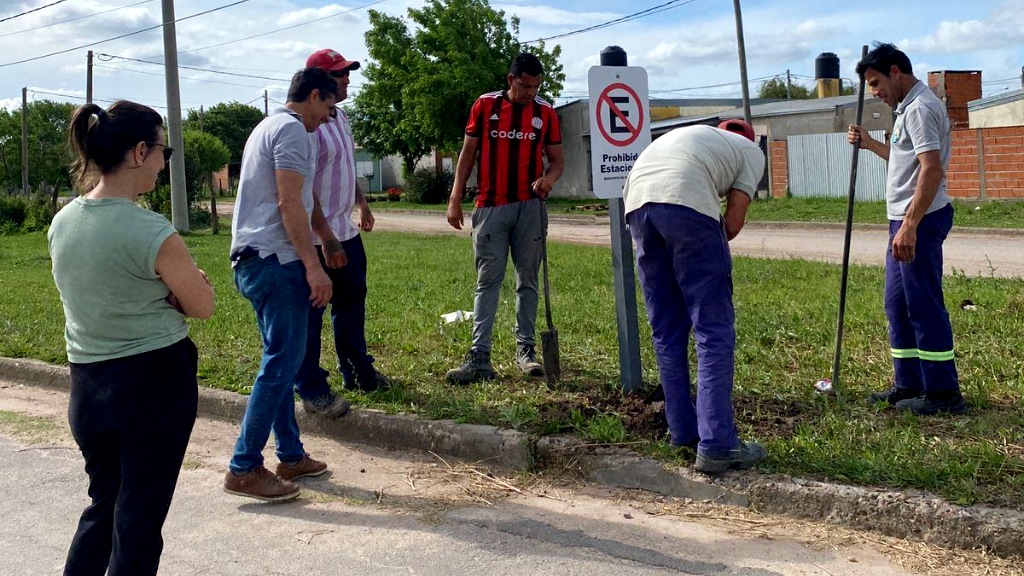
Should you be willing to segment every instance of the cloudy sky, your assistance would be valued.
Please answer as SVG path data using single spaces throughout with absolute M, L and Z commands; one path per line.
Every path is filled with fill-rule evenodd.
M 843 75 L 851 79 L 861 45 L 876 40 L 894 41 L 909 54 L 920 77 L 929 69 L 982 70 L 986 96 L 1019 87 L 1024 55 L 1024 0 L 924 0 L 839 2 L 835 0 L 742 0 L 750 79 L 792 72 L 797 83 L 810 84 L 816 55 L 827 50 L 840 55 Z M 329 3 L 306 0 L 252 0 L 176 24 L 180 64 L 232 73 L 236 76 L 181 69 L 181 99 L 186 109 L 233 100 L 261 105 L 264 88 L 274 100 L 283 100 L 288 78 L 316 48 L 332 47 L 351 59 L 365 60 L 364 34 L 368 30 L 367 5 L 376 0 L 339 0 Z M 685 0 L 658 14 L 601 30 L 560 38 L 566 75 L 565 95 L 569 100 L 585 95 L 587 71 L 603 47 L 615 43 L 627 49 L 631 64 L 648 68 L 652 97 L 738 96 L 740 92 L 732 2 L 728 0 Z M 0 107 L 20 106 L 20 89 L 27 85 L 32 99 L 53 98 L 74 102 L 85 93 L 86 48 L 21 64 L 4 65 L 148 28 L 160 23 L 160 0 L 67 0 L 27 15 L 0 22 Z M 661 4 L 667 0 L 559 0 L 493 0 L 494 6 L 521 18 L 521 41 L 551 36 L 601 23 Z M 156 106 L 167 104 L 161 67 L 99 55 L 96 62 L 94 94 L 97 101 L 125 98 Z M 97 53 L 161 62 L 163 58 L 160 28 L 92 47 Z M 177 0 L 175 9 L 178 19 L 239 0 Z M 0 20 L 50 3 L 56 0 L 0 0 Z M 422 4 L 422 0 L 377 0 L 373 8 L 398 16 Z M 301 23 L 297 28 L 241 41 L 245 37 Z

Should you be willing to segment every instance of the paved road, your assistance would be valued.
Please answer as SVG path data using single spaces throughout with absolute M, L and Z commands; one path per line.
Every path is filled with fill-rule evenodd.
M 607 491 L 551 479 L 531 486 L 522 496 L 512 495 L 454 463 L 452 469 L 427 455 L 397 453 L 306 437 L 307 451 L 328 461 L 334 473 L 326 479 L 305 483 L 301 499 L 285 504 L 258 504 L 220 492 L 219 485 L 237 429 L 232 423 L 199 420 L 194 431 L 164 535 L 166 543 L 161 575 L 337 574 L 428 575 L 475 574 L 616 576 L 678 574 L 770 576 L 907 575 L 879 552 L 844 534 L 831 541 L 837 529 L 800 529 L 801 524 L 761 516 L 729 520 L 727 510 L 671 504 L 635 493 Z M 0 559 L 1 573 L 10 576 L 59 574 L 78 515 L 86 502 L 86 480 L 81 459 L 66 431 L 66 395 L 0 382 Z M 51 431 L 31 431 L 32 426 L 10 422 L 12 413 L 27 414 L 57 424 Z
M 732 254 L 761 258 L 794 258 L 840 263 L 842 258 L 844 236 L 842 230 L 807 228 L 766 227 L 752 222 L 730 243 Z M 1024 277 L 1024 236 L 1007 236 L 952 233 L 944 244 L 945 270 L 948 275 L 955 269 L 970 275 L 994 275 L 1000 277 Z M 458 233 L 447 224 L 443 214 L 405 214 L 376 211 L 375 216 L 378 229 L 433 234 Z M 549 223 L 549 237 L 554 240 L 589 245 L 610 245 L 610 232 L 608 222 L 573 221 L 558 219 Z M 855 227 L 851 243 L 851 261 L 858 264 L 883 265 L 888 239 L 886 230 L 862 229 Z
M 843 248 L 843 230 L 807 227 L 770 227 L 750 222 L 731 244 L 732 254 L 759 258 L 802 259 L 841 263 Z M 945 272 L 961 271 L 967 274 L 1013 278 L 1024 278 L 1024 236 L 1011 236 L 953 232 L 944 244 Z M 429 234 L 459 234 L 468 236 L 468 229 L 459 232 L 449 226 L 443 214 L 401 213 L 376 210 L 376 229 Z M 608 221 L 573 221 L 555 218 L 550 222 L 549 237 L 553 240 L 588 245 L 611 245 Z M 887 231 L 855 227 L 851 244 L 851 262 L 859 264 L 883 266 L 888 239 Z M 230 217 L 234 203 L 222 200 L 218 205 L 218 212 Z

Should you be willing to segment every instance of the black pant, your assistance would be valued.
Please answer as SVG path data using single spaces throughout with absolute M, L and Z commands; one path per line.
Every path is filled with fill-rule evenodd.
M 156 574 L 163 545 L 161 530 L 170 506 L 177 479 L 197 412 L 197 351 L 190 339 L 186 338 L 168 347 L 127 357 L 87 364 L 71 364 L 71 387 L 69 418 L 72 433 L 85 459 L 85 468 L 89 478 L 88 492 L 92 502 L 83 512 L 68 554 L 64 575 L 102 575 L 109 569 L 110 576 L 128 575 L 145 576 Z

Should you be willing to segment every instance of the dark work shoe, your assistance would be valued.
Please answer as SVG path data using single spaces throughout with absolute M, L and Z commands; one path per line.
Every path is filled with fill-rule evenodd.
M 345 388 L 349 390 L 358 391 L 366 393 L 373 392 L 389 388 L 394 384 L 394 379 L 375 371 L 372 377 L 361 379 L 356 379 L 353 381 L 346 380 L 345 384 Z
M 467 354 L 464 362 L 460 367 L 450 370 L 446 374 L 446 378 L 450 383 L 458 385 L 467 385 L 477 381 L 495 379 L 495 373 L 490 360 L 490 355 L 489 351 L 471 349 Z
M 894 406 L 901 401 L 906 400 L 913 399 L 923 394 L 923 390 L 915 389 L 901 388 L 894 385 L 888 390 L 882 392 L 872 393 L 869 397 L 869 403 L 874 404 L 880 404 L 886 401 L 890 406 Z
M 926 393 L 915 398 L 902 400 L 896 404 L 896 408 L 901 411 L 908 411 L 917 415 L 956 414 L 964 414 L 967 410 L 966 402 L 959 391 L 938 393 Z
M 347 413 L 351 405 L 350 401 L 331 392 L 312 400 L 302 400 L 304 410 L 308 413 L 318 416 L 331 419 L 340 417 Z
M 713 456 L 698 452 L 695 467 L 698 471 L 710 474 L 720 473 L 730 469 L 747 469 L 766 459 L 767 451 L 762 445 L 756 442 L 745 443 L 740 441 L 738 447 L 723 454 Z
M 531 345 L 517 345 L 516 362 L 523 374 L 532 377 L 543 377 L 545 374 L 543 366 L 537 360 L 535 346 Z

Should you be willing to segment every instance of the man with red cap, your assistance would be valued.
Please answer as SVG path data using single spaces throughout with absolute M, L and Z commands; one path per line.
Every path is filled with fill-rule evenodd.
M 365 337 L 365 311 L 367 260 L 359 231 L 369 232 L 373 229 L 374 219 L 364 195 L 358 186 L 354 159 L 355 148 L 350 122 L 345 110 L 338 105 L 332 110 L 330 119 L 320 126 L 312 137 L 316 163 L 313 183 L 314 207 L 312 219 L 320 260 L 333 284 L 331 316 L 339 365 L 346 389 L 372 391 L 388 384 L 389 380 L 375 370 L 373 357 L 368 353 Z M 327 417 L 341 416 L 344 412 L 327 382 L 328 372 L 320 367 L 321 336 L 324 308 L 311 307 L 310 312 L 306 353 L 296 384 L 296 389 L 307 411 Z M 338 104 L 346 98 L 350 72 L 360 68 L 360 62 L 348 60 L 334 50 L 322 49 L 308 57 L 306 67 L 326 69 L 337 82 Z M 351 219 L 353 208 L 358 208 L 360 217 L 358 227 Z
M 653 342 L 666 402 L 666 415 L 673 445 L 689 447 L 697 451 L 696 469 L 713 474 L 732 468 L 749 468 L 767 457 L 764 447 L 754 442 L 745 443 L 738 438 L 731 399 L 734 374 L 735 335 L 730 252 L 728 244 L 742 229 L 748 208 L 764 170 L 764 154 L 753 142 L 756 133 L 747 122 L 729 119 L 718 126 L 691 126 L 674 130 L 655 140 L 637 159 L 623 189 L 627 222 L 636 247 L 637 266 L 653 333 Z M 696 341 L 698 372 L 696 403 L 691 399 L 688 348 L 691 329 Z M 727 200 L 723 218 L 721 199 Z

